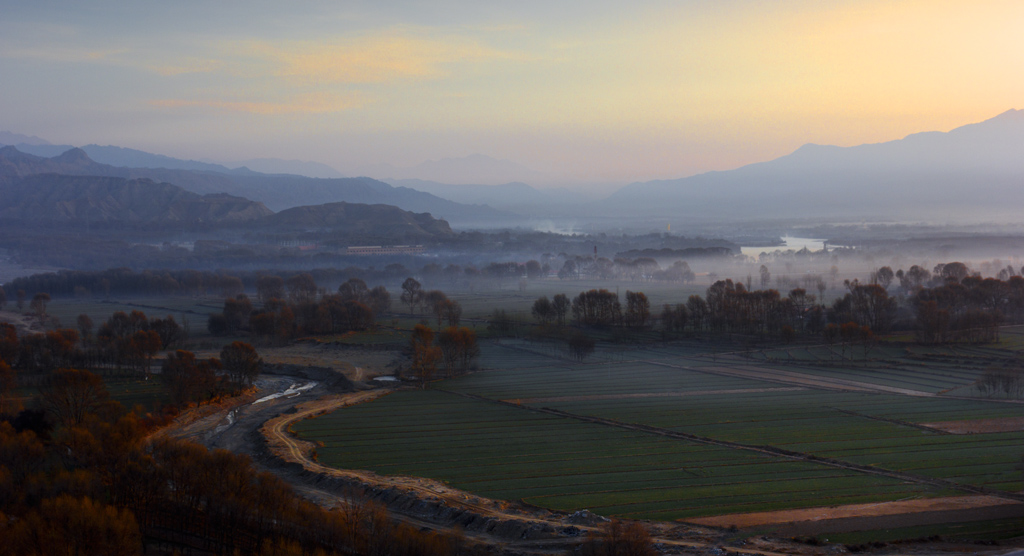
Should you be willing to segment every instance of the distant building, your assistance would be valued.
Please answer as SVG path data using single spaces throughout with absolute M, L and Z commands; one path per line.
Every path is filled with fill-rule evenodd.
M 408 254 L 416 254 L 425 252 L 425 247 L 421 245 L 401 245 L 397 246 L 352 246 L 346 248 L 345 255 L 385 255 Z

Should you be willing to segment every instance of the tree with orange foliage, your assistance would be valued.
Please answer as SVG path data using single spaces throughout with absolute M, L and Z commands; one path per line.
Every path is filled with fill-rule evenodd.
M 38 508 L 16 523 L 6 537 L 5 542 L 14 554 L 73 554 L 77 556 L 129 556 L 141 553 L 142 546 L 139 528 L 131 512 L 106 505 L 88 498 L 76 498 L 65 494 L 53 499 L 44 499 Z
M 251 386 L 262 368 L 263 362 L 253 346 L 244 342 L 236 341 L 222 348 L 220 355 L 220 360 L 231 381 L 239 385 L 247 385 Z
M 194 353 L 182 349 L 168 354 L 161 368 L 161 375 L 170 387 L 173 398 L 177 404 L 183 405 L 209 397 L 216 388 L 216 376 L 214 371 L 220 368 L 220 362 L 216 359 L 201 361 L 197 360 Z
M 441 350 L 433 345 L 434 341 L 434 331 L 425 325 L 417 324 L 410 339 L 410 354 L 412 361 L 411 369 L 413 373 L 421 382 L 421 387 L 425 388 L 426 383 L 435 373 L 437 363 L 442 356 Z
M 450 326 L 437 334 L 436 344 L 441 353 L 442 360 L 447 376 L 452 376 L 457 371 L 464 371 L 468 370 L 473 360 L 479 356 L 480 351 L 478 346 L 475 332 L 467 327 L 460 327 Z
M 16 386 L 16 377 L 12 368 L 4 361 L 0 358 L 0 416 L 12 416 L 21 409 L 20 405 L 14 395 L 14 390 Z

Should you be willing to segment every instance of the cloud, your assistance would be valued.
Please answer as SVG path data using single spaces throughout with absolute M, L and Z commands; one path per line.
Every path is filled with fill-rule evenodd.
M 232 49 L 240 56 L 271 64 L 273 75 L 306 83 L 318 83 L 373 84 L 408 79 L 437 79 L 451 74 L 451 64 L 513 57 L 471 38 L 454 36 L 435 37 L 423 32 L 408 31 L 403 29 L 356 37 L 322 41 L 256 42 L 250 41 L 236 44 Z
M 324 114 L 344 111 L 364 104 L 363 100 L 353 97 L 340 97 L 335 95 L 319 94 L 312 94 L 299 96 L 284 102 L 260 101 L 193 100 L 189 99 L 163 99 L 153 100 L 149 102 L 151 106 L 170 109 L 193 108 L 203 108 L 226 112 L 239 112 L 263 115 L 283 115 Z
M 0 48 L 0 57 L 14 59 L 25 59 L 42 60 L 52 62 L 87 62 L 108 61 L 117 56 L 126 53 L 126 49 L 111 49 L 95 50 L 67 47 L 43 47 L 41 48 L 14 48 L 10 49 Z
M 211 73 L 222 71 L 224 67 L 224 63 L 222 61 L 210 59 L 191 59 L 179 61 L 179 63 L 163 65 L 158 64 L 148 65 L 147 69 L 162 76 L 170 77 L 187 74 L 202 73 Z

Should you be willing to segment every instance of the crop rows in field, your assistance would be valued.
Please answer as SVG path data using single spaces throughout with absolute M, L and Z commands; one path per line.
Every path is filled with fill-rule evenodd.
M 846 361 L 831 355 L 827 346 L 780 348 L 752 354 L 755 359 L 772 366 L 792 366 L 805 372 L 821 376 L 833 376 L 922 391 L 938 392 L 971 385 L 986 369 L 993 365 L 999 366 L 1016 357 L 1016 352 L 1007 348 L 1008 341 L 995 345 L 969 345 L 925 346 L 909 344 L 884 345 L 870 350 L 871 361 L 864 361 L 855 347 L 853 361 Z M 1019 335 L 1009 334 L 1004 336 L 1014 337 Z
M 926 487 L 820 465 L 605 426 L 529 411 L 529 405 L 647 425 L 745 444 L 766 445 L 930 477 L 1006 490 L 1024 490 L 1018 465 L 1024 432 L 963 436 L 945 435 L 902 424 L 1020 416 L 1020 406 L 992 402 L 787 388 L 775 382 L 700 372 L 701 367 L 740 365 L 836 377 L 934 392 L 974 378 L 954 360 L 940 360 L 930 372 L 924 352 L 911 354 L 886 368 L 800 365 L 706 356 L 697 346 L 638 347 L 579 365 L 545 353 L 535 343 L 484 344 L 481 364 L 486 370 L 443 382 L 437 388 L 524 404 L 517 408 L 435 391 L 404 392 L 295 426 L 302 436 L 326 443 L 319 451 L 320 461 L 341 467 L 370 469 L 387 474 L 428 476 L 485 496 L 523 501 L 564 511 L 585 508 L 607 515 L 661 519 L 879 501 L 942 494 Z M 644 360 L 665 362 L 695 370 L 650 364 Z
M 935 363 L 923 364 L 912 362 L 894 362 L 876 361 L 868 363 L 853 363 L 837 361 L 831 364 L 825 364 L 810 362 L 770 361 L 760 361 L 750 362 L 739 359 L 730 359 L 718 363 L 723 367 L 734 365 L 746 368 L 761 367 L 767 371 L 766 376 L 770 376 L 770 371 L 777 370 L 799 373 L 814 377 L 848 380 L 890 387 L 924 392 L 935 393 L 972 384 L 983 371 L 980 367 L 968 368 L 946 363 Z
M 925 487 L 818 465 L 600 426 L 427 390 L 396 393 L 375 401 L 294 425 L 295 430 L 305 438 L 325 442 L 318 452 L 320 461 L 333 466 L 368 469 L 387 474 L 428 476 L 485 496 L 519 500 L 564 511 L 585 508 L 609 515 L 670 519 L 726 513 L 871 501 L 936 494 Z
M 1021 406 L 976 400 L 966 400 L 820 391 L 781 391 L 770 388 L 779 384 L 644 364 L 626 362 L 542 367 L 505 371 L 491 371 L 444 383 L 444 388 L 493 398 L 519 400 L 574 413 L 610 418 L 748 444 L 763 444 L 999 489 L 1024 489 L 1024 476 L 1019 471 L 1021 433 L 1002 433 L 969 437 L 935 434 L 884 420 L 922 423 L 1021 416 Z M 931 382 L 926 368 L 919 366 L 911 369 L 851 369 L 861 376 L 848 377 L 849 369 L 826 368 L 818 370 L 825 375 L 936 391 L 958 378 L 950 365 L 937 372 Z M 585 400 L 593 395 L 680 392 L 703 392 L 733 389 L 737 392 L 689 396 Z M 672 347 L 652 350 L 663 361 L 673 353 Z M 805 367 L 771 365 L 776 368 L 811 374 Z M 738 392 L 756 386 L 765 387 L 764 392 Z M 895 380 L 885 380 L 889 372 L 898 375 Z M 579 398 L 557 400 L 558 396 Z M 919 377 L 914 383 L 905 377 Z
M 896 365 L 884 365 L 874 364 L 866 366 L 845 365 L 839 366 L 789 365 L 782 362 L 769 365 L 773 368 L 805 373 L 809 375 L 844 379 L 925 392 L 939 392 L 952 388 L 968 385 L 974 382 L 984 369 L 975 368 L 961 368 L 932 364 L 926 366 L 902 364 Z
M 603 417 L 625 422 L 637 423 L 746 444 L 762 444 L 864 464 L 994 488 L 1017 490 L 1024 488 L 1023 476 L 1018 469 L 1024 440 L 1024 432 L 977 435 L 945 435 L 866 417 L 870 416 L 917 423 L 939 420 L 960 420 L 1020 415 L 1021 408 L 1005 404 L 935 398 L 910 398 L 890 395 L 826 392 L 806 390 L 793 392 L 740 393 L 671 399 L 660 398 L 554 402 L 546 405 L 570 413 Z
M 539 365 L 514 369 L 500 368 L 484 371 L 445 382 L 446 389 L 498 399 L 543 398 L 548 397 L 704 391 L 780 387 L 777 383 L 710 374 L 642 363 L 624 362 L 608 362 L 585 364 L 555 363 L 550 359 L 533 358 L 528 354 L 524 354 L 524 360 L 536 361 Z M 487 366 L 492 368 L 494 359 L 487 357 Z

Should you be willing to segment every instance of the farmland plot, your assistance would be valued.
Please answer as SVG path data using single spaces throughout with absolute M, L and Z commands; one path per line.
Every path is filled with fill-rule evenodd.
M 346 409 L 294 426 L 300 436 L 326 444 L 318 452 L 319 460 L 328 465 L 371 470 L 386 474 L 428 476 L 488 497 L 519 500 L 553 509 L 570 510 L 585 508 L 604 514 L 638 518 L 677 519 L 696 516 L 832 504 L 865 502 L 937 494 L 934 489 L 821 465 L 609 428 L 429 390 L 396 393 L 374 402 Z
M 1020 417 L 1024 406 L 986 400 L 946 399 L 942 393 L 972 382 L 980 367 L 942 359 L 932 370 L 927 351 L 893 350 L 882 363 L 839 366 L 814 359 L 819 347 L 804 348 L 810 362 L 755 360 L 738 355 L 712 355 L 692 344 L 625 349 L 576 364 L 524 341 L 484 345 L 480 372 L 434 384 L 435 391 L 404 392 L 300 424 L 296 429 L 305 438 L 325 442 L 318 455 L 324 463 L 392 474 L 428 476 L 488 497 L 516 499 L 556 510 L 590 509 L 606 515 L 670 519 L 963 494 L 958 485 L 972 485 L 1008 492 L 1024 490 L 1024 476 L 1018 468 L 1024 445 L 1024 432 L 956 436 L 930 427 L 927 423 Z M 762 446 L 834 461 L 829 465 L 761 452 Z M 631 428 L 631 423 L 691 436 L 679 437 Z M 858 472 L 843 465 L 871 465 L 876 471 Z M 844 380 L 878 388 L 844 388 Z M 750 372 L 735 374 L 721 371 L 742 366 Z M 885 473 L 903 473 L 906 483 Z M 984 357 L 1006 357 L 1004 350 Z M 906 391 L 912 396 L 879 392 Z M 544 407 L 565 413 L 542 413 Z M 602 424 L 585 419 L 610 420 Z

